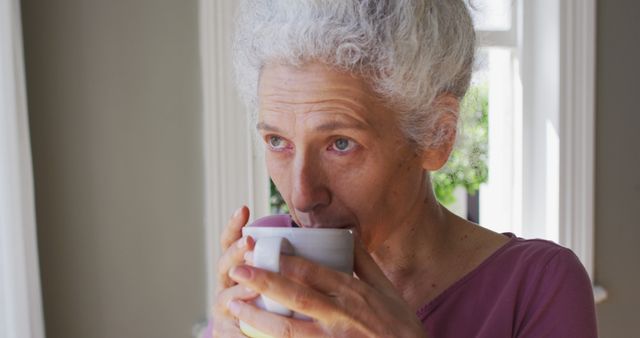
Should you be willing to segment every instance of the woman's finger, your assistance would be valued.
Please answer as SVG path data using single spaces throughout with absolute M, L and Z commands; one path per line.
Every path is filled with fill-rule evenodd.
M 223 255 L 226 255 L 226 251 L 237 241 L 242 237 L 242 227 L 247 223 L 249 216 L 249 209 L 245 206 L 240 207 L 242 208 L 237 209 L 229 220 L 220 237 L 220 244 Z M 228 278 L 227 270 L 229 269 L 227 267 L 224 273 L 218 273 L 217 284 L 217 291 L 235 284 Z M 221 267 L 222 259 L 218 261 L 217 271 L 221 271 L 226 268 Z
M 223 321 L 215 320 L 213 321 L 210 336 L 205 335 L 205 337 L 218 338 L 245 338 L 246 336 L 241 332 L 239 327 L 235 318 L 231 318 Z
M 332 300 L 326 295 L 310 287 L 295 282 L 279 274 L 245 265 L 233 267 L 230 272 L 230 277 L 241 285 L 248 287 L 294 311 L 298 312 L 321 321 L 331 321 L 336 318 L 328 318 L 328 316 L 334 316 L 341 311 Z
M 211 332 L 211 338 L 245 338 L 246 336 L 242 333 L 237 325 L 229 322 L 219 322 L 221 323 L 214 322 Z M 204 336 L 208 338 L 210 336 Z
M 353 283 L 354 279 L 350 276 L 331 269 L 296 256 L 282 255 L 280 258 L 280 274 L 298 282 L 312 287 L 324 293 L 329 294 L 334 293 L 344 286 L 354 287 Z M 354 270 L 359 279 L 363 282 L 377 290 L 390 295 L 397 295 L 397 290 L 378 266 L 359 240 L 356 240 L 354 247 Z M 317 277 L 322 275 L 322 279 Z
M 387 308 L 389 299 L 398 299 L 397 292 L 391 283 L 379 269 L 371 257 L 362 249 L 363 259 L 368 258 L 369 262 L 365 261 L 365 269 L 368 282 L 356 279 L 351 276 L 314 263 L 299 257 L 291 256 L 280 256 L 280 275 L 290 280 L 292 285 L 300 283 L 320 292 L 332 302 L 333 315 L 327 313 L 323 316 L 315 314 L 310 316 L 317 319 L 324 324 L 328 324 L 336 329 L 336 323 L 350 322 L 350 326 L 357 327 L 360 332 L 369 332 L 372 327 L 379 327 L 382 323 L 369 321 L 370 315 L 366 314 L 373 309 Z M 308 301 L 314 302 L 315 298 Z
M 282 255 L 280 258 L 280 274 L 285 277 L 301 284 L 309 286 L 325 294 L 332 295 L 346 285 L 352 284 L 354 280 L 352 276 L 323 266 L 312 262 L 297 256 Z
M 219 292 L 215 304 L 214 313 L 221 314 L 228 314 L 228 303 L 234 300 L 250 300 L 256 298 L 259 294 L 254 290 L 238 284 L 232 287 L 227 288 Z
M 213 309 L 212 324 L 212 337 L 244 337 L 244 336 L 239 329 L 237 320 L 228 310 L 228 305 L 231 301 L 236 300 L 245 301 L 253 299 L 259 295 L 256 292 L 241 285 L 237 285 L 232 287 L 225 289 L 218 293 Z
M 249 236 L 241 238 L 228 247 L 218 262 L 218 288 L 223 289 L 235 284 L 229 279 L 228 274 L 229 270 L 234 266 L 243 264 L 245 259 L 245 254 L 250 252 L 255 245 L 255 240 Z
M 273 337 L 307 337 L 311 338 L 316 337 L 324 337 L 323 331 L 314 322 L 290 318 L 282 316 L 258 309 L 254 306 L 241 301 L 231 301 L 229 304 L 229 312 L 240 320 L 246 323 L 261 332 Z
M 230 246 L 242 236 L 242 228 L 248 221 L 250 213 L 248 208 L 246 206 L 242 206 L 242 207 L 236 210 L 231 218 L 228 222 L 221 235 L 220 240 L 221 247 L 222 251 L 226 251 L 228 248 Z

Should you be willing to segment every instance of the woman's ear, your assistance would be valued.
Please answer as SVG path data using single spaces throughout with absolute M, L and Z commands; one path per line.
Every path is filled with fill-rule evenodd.
M 434 113 L 438 116 L 433 129 L 433 134 L 428 136 L 434 145 L 428 148 L 423 151 L 423 168 L 428 171 L 434 171 L 439 169 L 445 165 L 455 144 L 457 132 L 457 127 L 459 111 L 459 99 L 452 94 L 446 93 L 436 97 L 434 104 Z

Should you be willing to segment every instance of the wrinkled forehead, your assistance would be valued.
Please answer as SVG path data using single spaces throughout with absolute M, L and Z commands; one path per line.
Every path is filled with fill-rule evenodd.
M 258 93 L 259 99 L 259 123 L 263 123 L 269 120 L 268 124 L 278 123 L 281 119 L 293 118 L 297 120 L 301 118 L 320 119 L 352 119 L 373 127 L 374 129 L 392 125 L 393 115 L 378 96 L 373 91 L 368 82 L 359 77 L 352 74 L 334 69 L 319 63 L 313 63 L 300 66 L 295 66 L 279 64 L 268 64 L 262 70 Z
M 335 99 L 362 106 L 373 104 L 376 97 L 366 81 L 350 73 L 339 71 L 319 63 L 311 63 L 300 66 L 296 66 L 280 64 L 268 64 L 262 69 L 258 91 L 260 104 L 284 101 L 291 101 L 291 103 L 320 102 Z

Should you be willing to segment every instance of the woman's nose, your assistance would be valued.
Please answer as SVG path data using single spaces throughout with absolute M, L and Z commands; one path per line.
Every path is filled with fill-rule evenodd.
M 307 158 L 302 158 L 295 163 L 292 196 L 292 205 L 297 211 L 301 212 L 310 213 L 330 204 L 331 200 L 331 195 L 329 190 L 325 183 L 325 176 L 319 165 L 313 161 Z

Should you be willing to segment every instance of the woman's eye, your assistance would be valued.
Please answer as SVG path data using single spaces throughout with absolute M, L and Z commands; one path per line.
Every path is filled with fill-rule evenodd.
M 277 136 L 272 135 L 267 137 L 267 142 L 270 147 L 275 150 L 281 150 L 285 148 L 286 147 L 286 143 L 284 139 L 278 136 Z
M 339 152 L 347 152 L 351 150 L 355 147 L 355 142 L 352 141 L 346 138 L 339 138 L 334 141 L 332 145 L 332 148 Z

